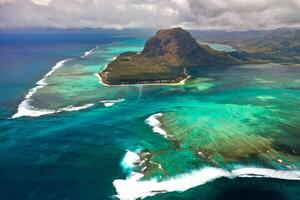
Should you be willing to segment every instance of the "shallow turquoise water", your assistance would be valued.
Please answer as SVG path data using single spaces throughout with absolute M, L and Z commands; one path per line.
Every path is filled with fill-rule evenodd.
M 299 171 L 299 153 L 300 149 L 299 136 L 300 68 L 273 64 L 263 65 L 248 65 L 223 68 L 206 68 L 190 71 L 195 77 L 188 80 L 185 85 L 173 86 L 117 86 L 109 87 L 99 84 L 98 79 L 94 74 L 103 68 L 116 55 L 125 51 L 141 51 L 145 39 L 123 39 L 107 44 L 95 45 L 91 54 L 84 56 L 84 50 L 79 54 L 70 54 L 61 59 L 73 59 L 67 61 L 44 80 L 47 84 L 40 88 L 29 98 L 32 107 L 20 113 L 26 116 L 9 119 L 14 113 L 1 119 L 0 131 L 1 185 L 0 199 L 107 199 L 116 194 L 116 190 L 112 184 L 115 179 L 126 179 L 133 172 L 142 172 L 145 176 L 139 181 L 145 181 L 155 178 L 161 181 L 208 167 L 220 168 L 230 170 L 246 167 L 254 167 L 290 171 Z M 235 199 L 239 198 L 258 199 L 298 199 L 299 181 L 274 179 L 240 178 L 231 179 L 222 178 L 181 193 L 172 192 L 155 196 L 149 199 Z M 128 150 L 137 153 L 146 152 L 150 153 L 147 161 L 140 166 L 134 164 L 125 168 L 121 164 Z M 168 134 L 165 138 L 144 121 L 156 112 L 161 114 L 159 127 Z M 45 110 L 51 113 L 34 117 L 26 115 Z M 15 112 L 22 99 L 14 107 Z M 74 107 L 79 109 L 71 111 Z

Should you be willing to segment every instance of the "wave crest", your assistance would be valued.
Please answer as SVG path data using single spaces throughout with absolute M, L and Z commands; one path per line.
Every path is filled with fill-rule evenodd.
M 90 50 L 85 52 L 83 56 L 81 56 L 81 58 L 85 58 L 90 55 L 90 54 L 96 50 L 96 47 L 91 49 Z
M 73 106 L 73 105 L 62 108 L 55 110 L 41 109 L 37 109 L 34 107 L 30 105 L 31 98 L 26 100 L 24 100 L 18 107 L 18 112 L 12 116 L 12 118 L 16 118 L 24 116 L 37 117 L 50 114 L 59 113 L 64 111 L 68 112 L 77 111 L 88 108 L 94 105 L 93 103 L 87 104 L 80 106 Z
M 150 126 L 152 127 L 152 131 L 156 133 L 158 133 L 166 138 L 168 137 L 168 136 L 167 132 L 163 129 L 161 127 L 162 124 L 161 123 L 158 119 L 162 117 L 164 115 L 161 113 L 157 113 L 155 114 L 154 114 L 149 117 L 145 120 L 145 124 L 146 123 Z
M 222 177 L 231 178 L 244 177 L 267 178 L 271 178 L 289 180 L 300 180 L 300 171 L 288 171 L 263 168 L 247 167 L 229 171 L 219 168 L 208 167 L 189 173 L 180 175 L 163 181 L 154 179 L 143 181 L 140 180 L 142 176 L 138 176 L 134 175 L 125 180 L 118 179 L 113 181 L 113 184 L 117 192 L 116 196 L 120 199 L 133 200 L 146 197 L 153 196 L 160 193 L 173 192 L 177 191 L 182 192 L 197 186 L 202 185 L 206 183 Z
M 105 100 L 99 101 L 104 104 L 105 107 L 109 107 L 114 105 L 115 103 L 119 103 L 125 101 L 125 99 L 118 99 L 114 100 Z
M 29 90 L 29 91 L 25 96 L 24 100 L 18 105 L 18 109 L 16 113 L 11 117 L 14 118 L 21 117 L 23 116 L 38 117 L 42 115 L 57 113 L 65 111 L 71 112 L 69 111 L 76 111 L 80 110 L 85 109 L 94 105 L 95 104 L 91 103 L 79 106 L 73 106 L 73 105 L 62 108 L 56 110 L 44 109 L 38 109 L 31 105 L 32 100 L 31 97 L 40 89 L 46 86 L 47 85 L 46 81 L 49 76 L 54 73 L 57 69 L 61 67 L 68 61 L 72 60 L 71 58 L 67 59 L 57 62 L 55 65 L 42 79 L 37 82 L 37 86 Z

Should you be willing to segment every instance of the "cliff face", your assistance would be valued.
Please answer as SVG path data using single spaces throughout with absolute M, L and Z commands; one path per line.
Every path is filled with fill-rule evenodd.
M 191 35 L 190 33 L 180 28 L 173 28 L 175 29 L 162 30 L 158 31 L 156 35 L 149 39 L 146 43 L 143 52 L 142 50 L 142 55 L 149 57 L 153 57 L 162 56 L 169 57 L 173 56 L 177 57 L 178 60 L 183 60 L 181 59 L 188 56 L 194 51 L 198 49 L 199 47 L 196 41 Z
M 151 37 L 146 43 L 143 51 L 139 54 L 127 52 L 119 55 L 115 61 L 111 62 L 103 72 L 99 73 L 103 81 L 108 84 L 120 84 L 143 83 L 172 82 L 177 82 L 187 77 L 184 69 L 189 67 L 210 66 L 220 66 L 232 64 L 241 64 L 240 60 L 234 58 L 228 54 L 216 51 L 205 45 L 199 45 L 189 32 L 180 28 L 172 28 L 174 29 L 161 30 L 157 32 L 155 36 Z
M 181 28 L 175 28 L 173 29 L 161 30 L 154 36 L 147 41 L 141 55 L 152 58 L 157 58 L 163 61 L 168 61 L 171 65 L 176 66 L 182 66 L 187 67 L 200 66 L 219 65 L 234 64 L 239 62 L 238 60 L 230 56 L 225 53 L 215 51 L 208 46 L 200 45 L 197 42 L 188 31 L 186 31 Z

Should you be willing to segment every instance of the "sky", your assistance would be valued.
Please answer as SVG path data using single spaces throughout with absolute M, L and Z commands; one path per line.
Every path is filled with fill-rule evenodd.
M 178 26 L 190 29 L 211 29 L 234 30 L 265 29 L 270 29 L 284 27 L 300 27 L 300 0 L 0 0 L 0 29 L 13 28 L 114 28 L 118 29 L 129 28 L 168 28 Z

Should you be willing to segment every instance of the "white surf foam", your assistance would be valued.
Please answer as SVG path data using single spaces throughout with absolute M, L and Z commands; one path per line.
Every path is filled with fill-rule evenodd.
M 12 116 L 12 118 L 16 118 L 24 116 L 37 117 L 44 115 L 52 114 L 56 113 L 65 112 L 63 111 L 69 112 L 82 110 L 90 107 L 94 105 L 95 104 L 89 103 L 91 104 L 87 104 L 80 106 L 69 106 L 55 110 L 41 109 L 37 109 L 34 107 L 30 105 L 31 98 L 26 100 L 22 101 L 20 105 L 19 104 L 17 113 Z
M 85 52 L 83 56 L 80 57 L 83 58 L 84 58 L 88 56 L 94 51 L 97 49 L 95 48 L 94 48 L 90 49 L 90 50 Z
M 161 117 L 164 115 L 161 113 L 157 113 L 155 114 L 154 114 L 147 118 L 145 121 L 148 125 L 152 127 L 153 132 L 154 132 L 158 133 L 166 138 L 168 137 L 168 135 L 166 131 L 161 128 L 161 123 L 157 118 Z
M 127 150 L 127 151 L 121 163 L 121 165 L 125 170 L 134 168 L 138 162 L 140 162 L 141 159 L 140 158 L 138 154 L 134 152 Z
M 39 85 L 35 87 L 29 90 L 29 91 L 25 96 L 24 100 L 29 99 L 33 96 L 32 95 L 36 93 L 37 91 L 38 90 L 44 87 L 43 85 Z
M 93 103 L 88 103 L 90 104 L 86 104 L 81 106 L 73 106 L 73 105 L 62 108 L 57 110 L 56 113 L 66 111 L 70 112 L 73 111 L 77 111 L 81 110 L 86 109 L 94 105 Z
M 22 116 L 26 116 L 37 117 L 42 115 L 54 113 L 56 111 L 52 110 L 40 109 L 36 109 L 29 103 L 32 101 L 31 98 L 38 90 L 46 86 L 47 85 L 46 81 L 49 76 L 56 70 L 64 65 L 64 63 L 73 59 L 66 59 L 56 63 L 54 67 L 40 80 L 36 83 L 38 85 L 37 86 L 29 90 L 29 92 L 25 95 L 24 99 L 18 106 L 17 114 L 16 112 L 12 117 L 13 118 L 21 117 Z
M 72 60 L 71 58 L 69 59 L 67 59 L 57 62 L 53 68 L 40 80 L 37 83 L 38 86 L 43 86 L 47 85 L 46 81 L 48 77 L 52 74 L 59 68 L 63 66 L 67 61 Z
M 280 179 L 289 180 L 300 180 L 300 171 L 293 171 L 279 170 L 264 168 L 259 168 L 250 167 L 246 168 L 242 168 L 234 170 L 231 172 L 234 177 L 256 177 Z
M 263 83 L 273 83 L 275 82 L 271 80 L 267 80 L 260 78 L 256 77 L 254 78 L 256 82 Z
M 161 193 L 172 192 L 177 191 L 182 192 L 194 187 L 198 186 L 222 177 L 232 178 L 241 177 L 274 178 L 278 179 L 293 180 L 300 180 L 300 171 L 290 171 L 278 170 L 262 168 L 242 168 L 230 171 L 225 170 L 220 168 L 207 167 L 190 173 L 180 175 L 163 181 L 155 179 L 144 181 L 136 178 L 139 177 L 144 177 L 140 175 L 131 177 L 125 180 L 118 179 L 112 182 L 116 189 L 118 198 L 124 200 L 134 200 L 139 198 L 143 198 L 156 195 L 156 194 Z
M 119 103 L 125 101 L 125 99 L 119 99 L 115 100 L 107 100 L 99 101 L 104 104 L 105 107 L 109 107 L 114 105 L 115 103 Z
M 25 99 L 19 104 L 17 113 L 15 113 L 12 117 L 12 118 L 16 118 L 24 116 L 37 117 L 42 115 L 51 114 L 55 112 L 54 110 L 36 109 L 32 106 L 30 104 L 31 99 Z
M 115 61 L 117 58 L 117 56 L 114 56 L 112 59 L 112 61 Z
M 266 95 L 260 95 L 262 96 L 258 96 L 256 97 L 262 101 L 266 101 L 275 99 L 275 97 Z

